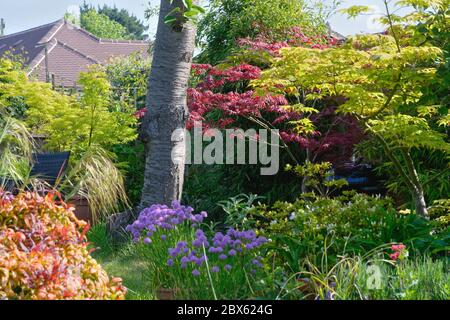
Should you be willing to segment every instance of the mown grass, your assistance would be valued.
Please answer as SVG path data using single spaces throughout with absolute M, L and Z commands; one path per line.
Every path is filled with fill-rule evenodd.
M 109 276 L 122 278 L 125 286 L 129 289 L 126 296 L 128 300 L 154 300 L 155 298 L 151 291 L 150 280 L 146 275 L 147 268 L 145 250 L 144 245 L 135 244 L 130 242 L 122 245 L 114 245 L 112 239 L 108 236 L 105 224 L 98 224 L 91 229 L 87 236 L 91 246 L 96 249 L 92 255 L 102 266 L 107 272 Z

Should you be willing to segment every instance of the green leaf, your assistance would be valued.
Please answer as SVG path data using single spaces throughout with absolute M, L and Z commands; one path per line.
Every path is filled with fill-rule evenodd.
M 176 23 L 177 18 L 174 16 L 169 16 L 169 15 L 165 17 L 164 21 L 165 23 L 170 25 L 174 23 L 175 21 Z
M 192 8 L 192 9 L 196 9 L 197 10 L 201 13 L 203 14 L 207 12 L 206 11 L 203 7 L 197 5 L 193 5 Z
M 355 5 L 348 8 L 339 10 L 339 12 L 343 14 L 347 14 L 349 18 L 355 18 L 360 15 L 365 13 L 369 13 L 371 10 L 372 9 L 368 6 Z

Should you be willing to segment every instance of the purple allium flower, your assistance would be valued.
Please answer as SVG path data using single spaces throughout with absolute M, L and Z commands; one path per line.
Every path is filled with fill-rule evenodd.
M 171 257 L 175 257 L 179 255 L 180 253 L 180 249 L 178 248 L 170 248 L 169 250 L 169 254 Z
M 170 266 L 175 265 L 176 259 L 180 262 L 181 268 L 187 268 L 189 264 L 195 265 L 200 268 L 206 260 L 204 255 L 197 256 L 196 250 L 200 252 L 202 247 L 208 248 L 208 252 L 216 259 L 225 260 L 239 259 L 243 256 L 255 255 L 256 249 L 266 243 L 267 239 L 263 237 L 258 237 L 254 230 L 243 230 L 239 231 L 232 228 L 228 229 L 225 233 L 218 232 L 211 238 L 207 237 L 203 230 L 196 228 L 207 217 L 207 213 L 193 214 L 194 210 L 192 207 L 182 206 L 178 201 L 174 201 L 170 207 L 166 205 L 154 205 L 143 210 L 136 221 L 126 227 L 126 230 L 131 233 L 133 240 L 136 241 L 143 239 L 144 243 L 151 243 L 153 238 L 158 230 L 173 230 L 177 226 L 186 222 L 195 230 L 195 237 L 191 242 L 179 241 L 175 247 L 168 249 L 169 257 L 166 264 Z M 252 261 L 251 266 L 262 266 L 261 258 L 257 258 Z M 159 237 L 164 241 L 169 239 L 170 235 L 166 232 Z M 228 271 L 232 268 L 231 264 L 227 264 L 223 268 Z M 199 271 L 195 269 L 192 275 L 200 275 Z M 218 272 L 219 267 L 213 266 L 214 272 Z
M 254 259 L 253 261 L 252 259 L 252 264 L 254 264 L 254 265 L 259 267 L 262 268 L 263 266 L 259 260 L 258 259 Z
M 218 266 L 214 266 L 211 268 L 211 272 L 216 273 L 218 273 L 220 270 Z
M 233 246 L 237 247 L 241 245 L 242 244 L 241 240 L 237 239 L 239 240 L 235 240 L 233 243 Z
M 195 235 L 197 238 L 203 236 L 204 236 L 204 234 L 203 230 L 199 229 L 197 231 L 196 229 Z
M 164 205 L 153 205 L 143 210 L 140 214 L 137 220 L 130 225 L 126 227 L 126 230 L 132 234 L 133 239 L 139 239 L 144 232 L 148 232 L 146 236 L 151 237 L 158 229 L 170 230 L 174 229 L 174 227 L 187 221 L 193 223 L 201 223 L 207 215 L 205 212 L 197 215 L 193 215 L 193 208 L 191 207 L 182 206 L 178 201 L 174 201 L 171 207 Z
M 231 243 L 231 237 L 229 235 L 225 235 L 223 238 L 222 243 L 222 245 L 227 245 Z
M 198 258 L 195 260 L 195 264 L 200 267 L 204 263 L 205 259 L 203 255 L 202 257 Z
M 177 243 L 177 248 L 181 248 L 179 249 L 186 247 L 187 245 L 187 243 L 185 241 L 181 241 Z
M 189 258 L 185 256 L 183 256 L 180 261 L 181 261 L 182 264 L 187 264 L 189 262 Z
M 200 272 L 196 269 L 195 268 L 192 272 L 192 275 L 195 276 L 199 276 L 200 274 Z
M 195 239 L 192 243 L 193 246 L 198 248 L 202 246 L 203 242 L 201 240 L 197 239 Z
M 208 252 L 213 253 L 219 253 L 223 252 L 223 248 L 221 247 L 210 247 L 208 250 Z
M 218 240 L 221 241 L 223 239 L 224 235 L 220 232 L 219 232 L 214 236 L 214 240 Z

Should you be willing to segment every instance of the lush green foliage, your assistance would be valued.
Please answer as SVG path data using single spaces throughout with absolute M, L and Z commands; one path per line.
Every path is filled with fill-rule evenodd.
M 84 87 L 84 92 L 78 99 L 58 93 L 48 84 L 28 80 L 24 71 L 15 63 L 9 60 L 0 59 L 0 76 L 3 80 L 0 85 L 1 113 L 9 115 L 1 117 L 2 135 L 2 147 L 4 151 L 1 155 L 2 167 L 0 171 L 2 182 L 7 179 L 16 181 L 16 185 L 20 187 L 28 185 L 34 177 L 30 177 L 30 155 L 32 151 L 29 131 L 46 135 L 45 149 L 49 151 L 71 151 L 71 162 L 68 172 L 62 181 L 57 181 L 57 187 L 64 192 L 68 199 L 77 194 L 88 196 L 94 217 L 110 212 L 117 211 L 120 203 L 127 204 L 122 175 L 113 163 L 114 155 L 103 149 L 109 149 L 118 144 L 134 140 L 136 136 L 134 110 L 127 107 L 126 111 L 120 110 L 111 110 L 111 85 L 107 79 L 105 71 L 95 66 L 88 72 L 82 74 L 80 81 Z M 25 107 L 21 117 L 29 127 L 27 129 L 19 119 L 11 118 L 10 114 L 16 114 L 16 103 L 19 97 Z
M 54 150 L 61 150 L 72 151 L 77 159 L 91 146 L 98 146 L 108 149 L 117 144 L 132 141 L 136 136 L 136 130 L 134 126 L 136 122 L 132 109 L 119 110 L 111 110 L 111 85 L 108 80 L 105 72 L 100 66 L 93 66 L 89 71 L 81 74 L 79 82 L 84 89 L 78 100 L 55 92 L 46 84 L 25 81 L 26 85 L 31 86 L 32 98 L 27 98 L 28 91 L 22 93 L 30 103 L 28 103 L 27 117 L 26 121 L 33 130 L 48 137 L 47 148 Z M 45 91 L 36 92 L 40 87 L 44 87 Z M 51 97 L 55 97 L 52 102 Z
M 197 5 L 195 0 L 182 0 L 181 4 L 174 7 L 164 18 L 164 22 L 169 25 L 176 30 L 181 30 L 183 24 L 187 22 L 196 23 L 198 22 L 199 15 L 206 13 L 203 7 Z M 169 0 L 171 4 L 174 4 L 174 0 Z
M 48 148 L 54 150 L 69 150 L 79 155 L 91 145 L 97 145 L 107 148 L 115 144 L 133 140 L 136 136 L 134 125 L 136 121 L 133 110 L 128 108 L 124 112 L 111 109 L 111 85 L 104 70 L 97 66 L 93 66 L 89 71 L 81 74 L 80 83 L 85 89 L 78 101 L 75 97 L 61 94 L 51 88 L 50 84 L 28 80 L 25 72 L 12 61 L 5 59 L 0 59 L 0 76 L 2 80 L 0 84 L 0 104 L 10 112 L 15 112 L 18 100 L 22 101 L 25 110 L 23 113 L 27 124 L 34 133 L 48 135 Z
M 218 1 L 211 1 L 207 12 L 201 20 L 199 24 L 198 38 L 203 50 L 199 59 L 205 63 L 215 64 L 224 60 L 236 46 L 236 40 L 240 38 L 244 38 L 248 37 L 253 38 L 261 34 L 269 36 L 274 40 L 283 40 L 283 33 L 291 27 L 302 27 L 308 34 L 308 31 L 315 34 L 321 33 L 326 34 L 325 21 L 326 15 L 322 9 L 324 8 L 322 2 L 315 2 L 312 9 L 307 6 L 306 1 L 290 0 L 278 0 L 274 1 L 254 0 L 232 0 Z
M 100 38 L 107 39 L 127 39 L 131 38 L 127 31 L 126 27 L 115 21 L 110 19 L 107 15 L 103 14 L 91 9 L 86 12 L 82 13 L 80 17 L 80 23 L 82 28 L 88 31 L 94 35 Z
M 138 140 L 125 144 L 115 145 L 112 149 L 112 151 L 116 156 L 117 165 L 124 176 L 124 186 L 130 205 L 135 206 L 139 205 L 144 179 L 143 175 L 145 163 L 145 148 L 143 143 Z
M 267 237 L 273 240 L 270 245 L 275 257 L 292 272 L 300 272 L 304 266 L 304 259 L 308 258 L 312 263 L 318 263 L 322 253 L 326 252 L 330 262 L 336 262 L 338 255 L 362 255 L 382 245 L 393 242 L 399 242 L 409 245 L 411 254 L 420 254 L 426 252 L 437 254 L 443 254 L 450 244 L 449 230 L 445 229 L 437 233 L 438 223 L 431 223 L 416 215 L 398 213 L 393 207 L 389 199 L 375 198 L 359 194 L 349 193 L 334 199 L 304 194 L 299 200 L 292 203 L 286 202 L 278 202 L 272 206 L 262 205 L 240 210 L 246 213 L 241 219 L 240 224 L 247 228 L 256 227 Z
M 261 79 L 252 81 L 262 95 L 268 90 L 275 93 L 289 93 L 294 96 L 299 95 L 302 89 L 307 91 L 306 100 L 325 99 L 344 97 L 344 101 L 338 108 L 338 112 L 352 115 L 358 118 L 367 131 L 381 146 L 384 152 L 415 200 L 417 212 L 426 216 L 426 208 L 420 207 L 420 201 L 424 202 L 423 197 L 423 185 L 431 181 L 420 181 L 411 151 L 425 149 L 440 151 L 448 154 L 450 147 L 446 137 L 439 128 L 447 126 L 448 108 L 438 105 L 428 99 L 425 91 L 428 87 L 441 84 L 436 72 L 443 62 L 443 54 L 441 49 L 430 45 L 422 46 L 415 45 L 414 39 L 396 33 L 397 29 L 392 25 L 391 30 L 392 35 L 364 35 L 351 38 L 344 46 L 325 50 L 309 49 L 300 47 L 282 49 L 280 58 L 275 60 L 272 68 L 263 72 Z M 389 14 L 387 18 L 392 23 L 392 18 Z M 300 129 L 305 123 L 300 123 Z
M 149 59 L 145 59 L 141 54 L 136 53 L 125 57 L 117 57 L 109 61 L 105 71 L 112 88 L 112 103 L 117 104 L 116 108 L 120 109 L 124 106 L 128 106 L 131 108 L 141 109 L 145 107 L 145 101 L 147 90 L 147 81 L 150 73 L 151 63 Z
M 133 54 L 126 57 L 113 58 L 106 67 L 106 75 L 112 89 L 111 105 L 111 109 L 120 112 L 133 113 L 136 118 L 141 119 L 140 112 L 135 110 L 145 110 L 145 103 L 147 91 L 147 82 L 150 70 L 150 61 L 144 58 L 139 54 Z M 116 156 L 119 167 L 124 176 L 126 191 L 132 205 L 136 205 L 139 203 L 143 184 L 144 160 L 145 156 L 143 143 L 138 140 L 133 140 L 127 143 L 122 139 L 110 149 Z
M 120 24 L 126 28 L 128 34 L 130 35 L 131 39 L 138 40 L 147 40 L 147 35 L 145 34 L 148 29 L 148 27 L 134 15 L 129 13 L 127 9 L 119 9 L 115 6 L 111 7 L 105 4 L 105 5 L 97 10 L 99 14 L 103 14 L 107 16 L 112 20 Z
M 75 17 L 67 13 L 65 18 L 75 24 L 79 25 L 94 34 L 102 38 L 116 39 L 146 40 L 148 36 L 144 33 L 148 30 L 148 27 L 134 15 L 125 9 L 119 9 L 114 5 L 113 7 L 106 5 L 96 7 L 85 2 L 80 7 L 80 21 L 76 21 Z M 114 27 L 118 27 L 118 30 L 114 31 Z M 101 36 L 101 34 L 107 35 L 105 37 Z
M 397 35 L 407 34 L 407 38 L 413 39 L 415 43 L 421 46 L 432 45 L 442 50 L 444 61 L 437 68 L 436 77 L 437 81 L 433 82 L 430 86 L 422 88 L 423 94 L 422 101 L 428 101 L 438 113 L 427 114 L 431 127 L 444 133 L 445 127 L 437 127 L 448 121 L 445 111 L 448 110 L 449 102 L 448 88 L 450 84 L 449 43 L 449 27 L 448 18 L 450 5 L 448 1 L 421 3 L 412 1 L 408 4 L 413 4 L 416 11 L 409 17 L 413 23 L 400 30 L 396 30 Z M 448 163 L 448 153 L 436 150 L 411 150 L 411 156 L 415 162 L 420 181 L 428 182 L 423 185 L 425 195 L 429 203 L 437 199 L 447 198 L 450 191 L 450 175 Z M 404 202 L 408 202 L 410 198 L 408 188 L 399 176 L 399 174 L 392 170 L 392 164 L 383 160 L 387 157 L 377 141 L 368 141 L 360 146 L 359 150 L 364 157 L 373 163 L 377 163 L 380 174 L 388 178 L 386 184 L 392 195 Z M 422 112 L 427 113 L 426 107 Z M 437 122 L 440 116 L 442 121 Z
M 138 285 L 133 277 L 129 280 L 138 290 L 136 297 L 150 296 L 165 299 L 183 298 L 192 299 L 236 298 L 319 299 L 444 299 L 448 296 L 449 282 L 446 261 L 427 258 L 427 252 L 438 258 L 449 246 L 448 229 L 439 231 L 436 225 L 406 211 L 398 213 L 387 199 L 375 198 L 357 194 L 350 194 L 336 199 L 323 197 L 300 199 L 293 203 L 280 202 L 271 207 L 255 203 L 259 197 L 251 196 L 239 196 L 221 204 L 228 215 L 225 225 L 248 230 L 257 226 L 259 235 L 266 235 L 270 241 L 255 254 L 263 256 L 264 269 L 253 275 L 246 266 L 229 273 L 213 272 L 214 266 L 220 266 L 224 263 L 207 249 L 208 265 L 191 266 L 189 260 L 171 258 L 172 252 L 176 255 L 175 248 L 185 255 L 190 251 L 183 251 L 204 235 L 191 227 L 191 223 L 184 223 L 168 229 L 150 227 L 142 232 L 142 242 L 124 245 L 117 253 L 105 253 L 113 265 L 131 256 L 141 263 L 132 267 L 141 272 L 147 286 Z M 206 237 L 215 229 L 203 225 Z M 106 234 L 97 239 L 98 243 L 104 243 Z M 139 228 L 150 220 L 140 219 Z M 148 266 L 143 270 L 141 264 Z
M 24 193 L 16 197 L 0 192 L 0 260 L 0 299 L 35 299 L 44 300 L 67 299 L 123 299 L 126 291 L 119 278 L 110 279 L 106 273 L 89 254 L 88 245 L 85 235 L 88 230 L 88 225 L 84 222 L 78 221 L 73 214 L 73 209 L 61 202 L 55 201 L 53 194 L 49 194 L 44 198 L 32 193 Z

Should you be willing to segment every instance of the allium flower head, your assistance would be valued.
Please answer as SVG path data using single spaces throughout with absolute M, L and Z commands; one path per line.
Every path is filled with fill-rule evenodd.
M 143 210 L 139 215 L 138 219 L 130 225 L 126 227 L 126 230 L 131 233 L 135 241 L 140 238 L 143 232 L 149 232 L 148 236 L 151 237 L 158 229 L 171 230 L 177 226 L 185 222 L 197 223 L 202 223 L 205 216 L 205 214 L 201 214 L 193 215 L 193 208 L 188 206 L 182 206 L 178 201 L 174 201 L 171 207 L 164 205 L 153 205 L 150 207 Z
M 216 273 L 217 273 L 221 270 L 220 269 L 218 266 L 214 266 L 211 268 L 211 272 Z

